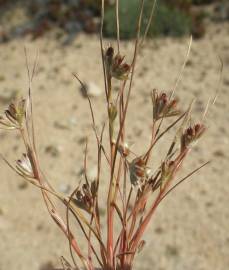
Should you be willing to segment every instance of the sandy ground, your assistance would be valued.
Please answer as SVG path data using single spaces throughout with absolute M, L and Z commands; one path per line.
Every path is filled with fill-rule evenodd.
M 224 73 L 220 95 L 218 100 L 210 112 L 207 124 L 209 128 L 208 133 L 195 149 L 184 167 L 183 174 L 188 172 L 202 162 L 212 160 L 211 164 L 196 175 L 193 180 L 179 187 L 176 192 L 161 204 L 145 237 L 147 243 L 143 253 L 136 258 L 136 269 L 147 270 L 224 270 L 229 268 L 229 210 L 228 206 L 229 186 L 228 182 L 229 178 L 228 164 L 229 160 L 229 133 L 228 129 L 229 117 L 229 79 L 228 75 L 229 61 L 229 24 L 220 24 L 209 27 L 206 37 L 193 43 L 190 58 L 181 83 L 178 88 L 177 93 L 184 107 L 194 98 L 198 98 L 193 109 L 196 119 L 201 116 L 209 97 L 213 97 L 218 85 L 220 65 L 218 55 L 224 60 Z M 70 73 L 76 71 L 83 81 L 93 82 L 102 90 L 103 86 L 99 41 L 96 36 L 79 35 L 71 45 L 62 47 L 50 34 L 38 40 L 31 42 L 28 38 L 15 40 L 7 44 L 0 44 L 0 106 L 2 112 L 7 105 L 8 94 L 18 90 L 24 93 L 27 89 L 27 80 L 23 50 L 24 44 L 28 47 L 31 63 L 35 55 L 36 49 L 40 49 L 38 71 L 33 85 L 34 93 L 35 117 L 38 146 L 42 167 L 53 185 L 59 190 L 67 192 L 78 184 L 83 165 L 84 136 L 92 136 L 90 115 L 87 100 L 82 97 L 77 83 Z M 59 265 L 59 257 L 63 255 L 69 258 L 68 243 L 49 217 L 37 189 L 31 186 L 25 186 L 22 181 L 1 161 L 0 202 L 0 270 L 39 270 L 47 261 Z M 142 52 L 138 62 L 128 118 L 129 127 L 127 131 L 129 141 L 135 142 L 134 151 L 140 153 L 149 139 L 150 129 L 151 109 L 150 91 L 155 88 L 171 91 L 184 60 L 189 40 L 188 37 L 179 40 L 169 39 L 148 41 Z M 0 131 L 0 152 L 12 162 L 21 156 L 23 149 L 17 133 Z M 104 95 L 92 99 L 97 122 L 100 127 L 104 117 Z M 89 148 L 89 167 L 92 174 L 95 164 L 95 147 L 91 138 Z M 130 57 L 133 47 L 133 43 L 122 43 L 123 51 Z M 163 145 L 158 150 L 159 155 Z

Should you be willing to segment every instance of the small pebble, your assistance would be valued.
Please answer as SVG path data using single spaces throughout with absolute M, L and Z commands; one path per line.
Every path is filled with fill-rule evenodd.
M 0 82 L 5 81 L 5 76 L 4 75 L 0 75 Z
M 162 234 L 164 231 L 162 227 L 157 227 L 156 229 L 155 227 L 155 232 L 158 234 Z
M 18 186 L 19 189 L 22 190 L 26 189 L 28 187 L 28 183 L 25 181 L 20 181 L 19 185 Z
M 40 266 L 39 270 L 53 270 L 54 268 L 54 267 L 52 262 L 48 262 Z
M 81 137 L 81 138 L 77 140 L 79 141 L 77 141 L 79 145 L 85 145 L 85 144 L 87 140 L 87 138 L 85 137 Z
M 224 82 L 225 85 L 229 85 L 229 79 L 225 78 L 223 82 Z
M 76 126 L 77 124 L 77 119 L 75 117 L 71 117 L 68 122 L 69 122 L 70 126 Z
M 71 190 L 71 186 L 69 184 L 61 183 L 59 186 L 59 191 L 65 194 L 68 194 Z
M 43 230 L 44 227 L 42 223 L 41 223 L 36 226 L 36 230 L 39 231 Z
M 224 158 L 225 156 L 225 155 L 224 151 L 221 150 L 217 150 L 213 152 L 213 154 L 214 156 Z
M 87 175 L 89 180 L 92 181 L 96 180 L 97 176 L 97 167 L 95 166 L 90 169 L 88 169 Z
M 168 245 L 167 247 L 166 245 L 166 255 L 170 257 L 178 256 L 179 255 L 179 251 L 177 247 L 175 246 Z
M 57 157 L 59 156 L 61 151 L 60 147 L 53 145 L 49 145 L 45 148 L 45 152 L 49 154 L 53 157 Z
M 54 123 L 54 127 L 61 130 L 69 130 L 70 129 L 68 125 L 66 124 L 68 123 L 62 123 L 58 121 L 55 121 Z
M 80 89 L 83 97 L 87 97 L 87 95 L 90 97 L 98 97 L 102 95 L 102 91 L 101 90 L 96 84 L 92 82 L 89 82 L 85 84 L 85 87 L 81 87 Z

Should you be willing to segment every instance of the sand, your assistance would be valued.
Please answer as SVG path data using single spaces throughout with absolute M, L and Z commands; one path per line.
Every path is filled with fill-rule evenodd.
M 228 206 L 229 186 L 228 182 L 229 178 L 228 164 L 229 160 L 229 133 L 228 129 L 229 117 L 229 79 L 228 75 L 229 61 L 229 23 L 223 23 L 216 25 L 210 25 L 204 38 L 193 42 L 189 60 L 176 93 L 185 108 L 193 98 L 197 99 L 194 108 L 195 119 L 199 120 L 209 97 L 213 97 L 218 85 L 220 70 L 219 54 L 225 64 L 220 94 L 215 106 L 211 108 L 207 121 L 208 131 L 206 135 L 194 149 L 192 154 L 183 169 L 183 175 L 204 161 L 211 160 L 211 164 L 194 176 L 192 180 L 182 185 L 170 196 L 159 207 L 145 236 L 146 246 L 136 259 L 135 269 L 148 270 L 225 270 L 229 265 L 229 210 Z M 103 80 L 98 37 L 79 34 L 71 45 L 63 47 L 54 39 L 52 34 L 48 34 L 32 42 L 28 37 L 11 41 L 0 46 L 0 107 L 2 112 L 7 105 L 6 99 L 1 97 L 7 91 L 20 91 L 25 94 L 28 86 L 25 64 L 24 45 L 28 47 L 29 61 L 33 61 L 37 49 L 39 49 L 39 62 L 37 74 L 34 80 L 33 89 L 38 150 L 42 167 L 52 184 L 59 190 L 67 192 L 78 184 L 83 165 L 84 136 L 90 136 L 89 153 L 89 167 L 92 175 L 96 160 L 95 147 L 92 138 L 90 113 L 87 100 L 83 98 L 78 85 L 71 73 L 76 72 L 84 82 L 94 82 L 103 91 Z M 27 186 L 1 160 L 0 165 L 1 176 L 0 190 L 0 270 L 38 270 L 49 261 L 58 267 L 61 254 L 69 259 L 68 242 L 50 218 L 43 204 L 39 190 L 31 186 Z M 169 38 L 147 41 L 138 62 L 128 117 L 129 126 L 127 132 L 129 141 L 134 143 L 134 151 L 140 154 L 150 136 L 151 103 L 150 94 L 154 87 L 168 92 L 173 88 L 186 54 L 189 41 L 189 36 L 178 40 Z M 0 152 L 9 160 L 13 162 L 23 153 L 22 143 L 15 132 L 0 131 Z M 97 123 L 100 128 L 105 114 L 104 103 L 104 94 L 98 97 L 92 98 Z M 130 59 L 134 43 L 124 42 L 121 50 L 126 53 Z M 162 151 L 165 140 L 158 152 Z M 102 171 L 106 175 L 106 165 Z M 82 245 L 86 244 L 81 240 Z

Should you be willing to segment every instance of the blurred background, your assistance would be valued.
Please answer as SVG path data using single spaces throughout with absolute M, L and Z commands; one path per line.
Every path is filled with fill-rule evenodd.
M 179 97 L 184 108 L 195 98 L 194 119 L 199 120 L 208 101 L 220 86 L 220 94 L 215 106 L 210 109 L 207 122 L 208 132 L 204 138 L 194 149 L 192 156 L 184 167 L 184 175 L 205 161 L 212 160 L 211 164 L 196 175 L 193 180 L 179 187 L 174 196 L 170 196 L 159 208 L 145 237 L 147 243 L 143 252 L 136 259 L 135 270 L 226 270 L 229 265 L 229 183 L 228 163 L 229 159 L 229 103 L 229 0 L 166 0 L 158 1 L 147 41 L 139 57 L 129 111 L 127 136 L 129 141 L 134 143 L 134 151 L 141 154 L 146 142 L 150 140 L 150 132 L 152 111 L 150 93 L 155 88 L 169 92 L 173 87 L 185 58 L 191 34 L 194 39 L 185 71 L 176 93 Z M 38 67 L 33 86 L 37 140 L 42 167 L 53 185 L 60 191 L 68 195 L 78 183 L 83 169 L 83 154 L 86 136 L 92 137 L 90 114 L 85 94 L 71 74 L 75 71 L 86 84 L 94 106 L 97 124 L 101 126 L 105 116 L 103 81 L 98 33 L 100 22 L 100 0 L 10 0 L 0 0 L 0 108 L 2 113 L 12 99 L 19 94 L 26 94 L 28 82 L 25 64 L 24 47 L 28 50 L 29 65 L 33 62 L 39 49 Z M 1 160 L 0 168 L 0 270 L 49 270 L 51 266 L 60 266 L 58 258 L 62 255 L 69 259 L 68 243 L 59 230 L 49 217 L 41 199 L 39 191 L 23 182 Z M 139 10 L 139 0 L 120 0 L 120 16 L 121 52 L 130 63 L 133 52 L 133 42 L 136 32 L 136 21 Z M 24 149 L 17 133 L 0 131 L 0 153 L 12 163 L 20 157 Z M 116 29 L 114 1 L 107 0 L 104 25 L 105 46 L 110 43 L 115 46 Z M 96 167 L 95 144 L 91 143 L 89 147 L 89 176 L 92 181 L 95 177 Z M 143 25 L 146 26 L 153 0 L 145 0 Z M 156 153 L 158 159 L 165 145 L 163 141 Z M 219 58 L 223 60 L 224 70 L 219 84 L 221 66 Z M 106 180 L 106 168 L 104 168 L 104 184 Z M 101 208 L 101 212 L 105 213 L 105 209 Z
M 76 35 L 82 31 L 89 34 L 98 32 L 99 25 L 100 5 L 100 0 L 68 0 L 64 1 L 58 0 L 36 0 L 32 1 L 26 0 L 16 0 L 14 1 L 0 0 L 1 16 L 0 42 L 8 41 L 14 38 L 22 37 L 28 35 L 35 39 L 54 29 L 58 31 L 56 38 L 60 39 L 64 35 L 68 35 L 66 42 L 70 42 Z M 206 21 L 210 20 L 216 22 L 228 20 L 228 1 L 212 0 L 165 0 L 158 2 L 154 20 L 149 32 L 149 37 L 158 36 L 171 36 L 180 37 L 186 34 L 192 34 L 195 38 L 199 38 L 203 37 L 206 31 Z M 138 12 L 139 0 L 133 0 L 131 1 L 120 1 L 120 9 L 121 35 L 123 39 L 135 38 L 135 22 Z M 106 0 L 105 28 L 105 37 L 115 38 L 116 30 L 114 16 L 115 11 L 114 2 L 116 1 Z M 145 18 L 143 26 L 147 24 L 147 17 L 150 13 L 151 0 L 147 0 L 145 4 L 145 8 L 144 12 Z

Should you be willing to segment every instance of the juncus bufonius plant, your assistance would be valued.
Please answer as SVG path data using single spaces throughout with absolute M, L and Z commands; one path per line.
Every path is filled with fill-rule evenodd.
M 139 1 L 139 16 L 137 20 L 135 45 L 132 62 L 127 63 L 121 52 L 119 37 L 119 1 L 116 0 L 117 37 L 117 49 L 110 45 L 104 46 L 103 33 L 104 1 L 101 0 L 101 31 L 100 35 L 101 55 L 103 67 L 105 104 L 107 115 L 107 120 L 99 133 L 95 126 L 95 119 L 91 101 L 88 97 L 92 119 L 93 128 L 97 144 L 97 175 L 95 181 L 89 181 L 87 174 L 87 142 L 85 151 L 84 164 L 84 175 L 83 182 L 73 190 L 69 196 L 64 195 L 55 190 L 45 177 L 39 164 L 34 131 L 33 109 L 31 85 L 36 69 L 36 60 L 32 72 L 28 67 L 29 86 L 28 97 L 14 100 L 0 117 L 1 128 L 14 131 L 19 133 L 25 146 L 25 152 L 19 160 L 13 165 L 4 159 L 13 170 L 27 181 L 39 188 L 43 199 L 51 217 L 68 238 L 73 267 L 66 259 L 61 258 L 63 269 L 84 269 L 93 270 L 97 268 L 107 270 L 132 270 L 134 259 L 144 246 L 143 236 L 155 211 L 160 203 L 181 183 L 208 163 L 203 164 L 180 180 L 176 177 L 193 146 L 202 136 L 207 131 L 203 121 L 190 125 L 190 121 L 192 109 L 192 103 L 186 110 L 182 107 L 182 103 L 174 96 L 176 88 L 181 78 L 181 73 L 174 88 L 169 94 L 156 89 L 151 93 L 153 113 L 151 117 L 152 123 L 151 137 L 146 150 L 136 156 L 134 147 L 128 145 L 125 132 L 128 128 L 126 120 L 138 56 L 147 35 L 153 16 L 155 1 L 152 5 L 152 11 L 146 29 L 141 29 L 144 6 L 144 0 Z M 100 210 L 101 166 L 109 169 L 108 190 L 106 201 L 106 226 L 102 228 L 101 223 L 102 216 Z M 152 154 L 158 143 L 170 130 L 175 130 L 175 136 L 171 143 L 167 142 L 167 152 L 159 166 L 155 167 L 156 162 L 152 162 Z M 81 231 L 85 238 L 88 246 L 87 253 L 81 246 L 70 225 L 70 217 L 75 219 L 78 224 L 77 230 Z M 66 216 L 62 216 L 55 204 L 57 198 L 66 208 Z M 118 92 L 113 92 L 113 84 L 116 79 L 122 83 Z M 103 141 L 103 135 L 107 130 L 108 136 L 108 148 Z M 119 222 L 119 231 L 114 230 L 114 225 Z M 74 74 L 79 83 L 84 87 L 78 76 Z M 182 73 L 187 59 L 186 59 L 181 71 Z M 164 122 L 169 123 L 165 128 Z M 189 46 L 187 57 L 190 50 Z

